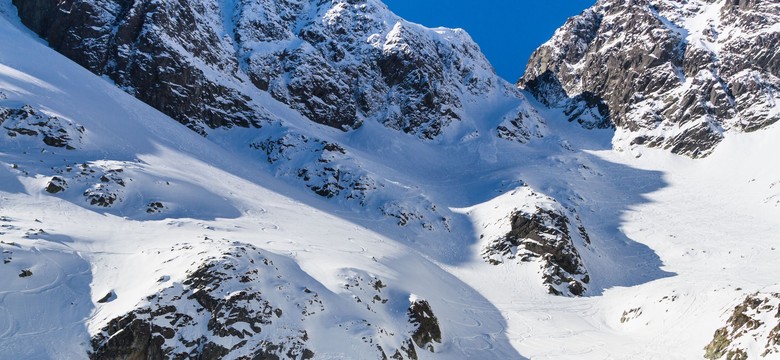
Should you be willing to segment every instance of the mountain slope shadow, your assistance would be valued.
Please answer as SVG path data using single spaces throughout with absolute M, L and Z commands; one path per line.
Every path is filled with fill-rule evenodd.
M 584 295 L 600 295 L 605 289 L 616 286 L 632 286 L 675 275 L 663 270 L 663 262 L 651 248 L 625 235 L 621 228 L 632 210 L 652 200 L 646 196 L 668 186 L 662 172 L 642 169 L 633 166 L 630 161 L 614 162 L 611 141 L 615 131 L 608 129 L 585 129 L 572 123 L 563 109 L 547 109 L 529 96 L 529 101 L 548 118 L 549 133 L 543 138 L 534 140 L 525 145 L 486 136 L 468 143 L 440 146 L 432 151 L 431 146 L 403 143 L 404 154 L 394 154 L 390 151 L 379 151 L 388 164 L 393 164 L 398 173 L 411 174 L 409 182 L 416 185 L 438 205 L 452 209 L 452 233 L 449 240 L 457 244 L 458 250 L 449 254 L 446 263 L 455 266 L 474 260 L 475 243 L 484 246 L 482 238 L 486 225 L 505 222 L 508 230 L 512 212 L 528 202 L 522 197 L 511 198 L 511 193 L 525 187 L 552 198 L 568 211 L 573 225 L 581 222 L 591 242 L 575 240 L 574 245 L 580 254 L 592 281 Z M 491 214 L 489 220 L 474 218 L 470 211 L 481 208 L 482 218 L 485 213 Z M 498 154 L 497 160 L 484 160 L 483 153 Z M 370 228 L 378 228 L 379 224 L 356 221 Z M 423 248 L 422 253 L 430 254 L 431 248 Z
M 653 250 L 636 239 L 630 238 L 621 230 L 633 210 L 652 201 L 648 195 L 668 186 L 663 172 L 638 168 L 630 165 L 630 161 L 618 162 L 609 159 L 615 156 L 611 143 L 615 131 L 608 129 L 586 130 L 570 122 L 566 113 L 559 109 L 547 110 L 550 128 L 562 138 L 554 140 L 564 144 L 560 152 L 547 156 L 541 161 L 520 171 L 531 186 L 555 198 L 568 208 L 575 210 L 589 235 L 592 244 L 578 247 L 592 280 L 586 295 L 601 295 L 605 289 L 617 286 L 633 286 L 675 275 L 663 270 L 663 261 Z
M 581 214 L 583 221 L 591 232 L 593 243 L 593 251 L 583 252 L 583 257 L 593 277 L 591 295 L 599 295 L 606 289 L 617 286 L 633 286 L 676 275 L 663 270 L 663 262 L 653 249 L 635 239 L 628 237 L 622 229 L 634 210 L 652 201 L 647 195 L 665 188 L 668 184 L 664 181 L 662 172 L 638 169 L 622 164 L 612 162 L 593 154 L 588 154 L 588 158 L 596 168 L 603 172 L 603 183 L 591 187 L 590 192 L 586 189 L 588 182 L 582 183 L 585 200 Z M 657 227 L 663 224 L 652 224 Z

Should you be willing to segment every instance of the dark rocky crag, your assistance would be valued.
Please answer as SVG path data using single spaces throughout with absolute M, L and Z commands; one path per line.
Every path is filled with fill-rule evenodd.
M 510 260 L 516 259 L 522 262 L 540 262 L 542 281 L 549 294 L 559 295 L 582 296 L 587 289 L 590 278 L 572 238 L 570 220 L 559 210 L 536 207 L 534 212 L 516 211 L 510 215 L 511 230 L 504 235 L 494 239 L 490 239 L 483 248 L 482 255 L 486 261 L 494 265 L 498 265 Z M 586 243 L 590 241 L 583 226 L 578 226 L 579 234 Z
M 411 304 L 407 313 L 410 319 L 411 324 L 413 324 L 415 328 L 412 334 L 412 339 L 419 348 L 426 349 L 431 352 L 435 352 L 434 343 L 441 343 L 442 336 L 438 321 L 428 301 L 420 299 L 415 299 Z
M 564 108 L 569 117 L 591 127 L 603 127 L 609 121 L 616 127 L 615 147 L 625 149 L 639 145 L 662 148 L 694 158 L 708 155 L 728 131 L 755 131 L 778 121 L 780 114 L 775 105 L 780 98 L 780 56 L 776 50 L 780 45 L 780 32 L 775 25 L 780 21 L 780 4 L 775 1 L 718 1 L 706 0 L 686 1 L 634 0 L 630 1 L 600 0 L 591 8 L 572 18 L 544 45 L 533 54 L 519 83 L 547 105 Z
M 310 291 L 302 294 L 294 294 L 296 287 L 285 281 L 278 290 L 289 298 L 295 297 L 297 302 L 286 304 L 267 299 L 262 284 L 277 276 L 283 278 L 272 260 L 258 255 L 258 261 L 251 260 L 251 264 L 241 260 L 249 256 L 247 247 L 240 246 L 233 249 L 219 259 L 212 259 L 202 264 L 181 283 L 176 283 L 160 292 L 147 298 L 148 304 L 110 321 L 108 325 L 93 337 L 91 359 L 216 359 L 250 353 L 254 358 L 281 359 L 311 359 L 315 354 L 305 346 L 309 335 L 302 327 L 296 328 L 276 324 L 276 322 L 301 322 L 300 318 L 317 313 L 323 306 L 318 294 Z M 236 344 L 231 348 L 222 347 L 221 341 Z M 203 333 L 196 331 L 205 325 L 207 331 Z M 231 290 L 226 296 L 225 289 Z
M 376 0 L 351 1 L 249 0 L 226 2 L 203 0 L 180 2 L 171 1 L 77 0 L 56 2 L 49 0 L 14 0 L 23 23 L 47 40 L 52 47 L 97 74 L 108 76 L 129 93 L 204 135 L 209 128 L 259 126 L 274 117 L 255 100 L 262 91 L 295 109 L 312 121 L 344 130 L 359 128 L 364 120 L 378 121 L 389 127 L 427 139 L 436 138 L 448 124 L 463 119 L 463 98 L 501 91 L 507 96 L 517 96 L 516 91 L 499 80 L 475 43 L 461 30 L 434 31 L 403 21 Z

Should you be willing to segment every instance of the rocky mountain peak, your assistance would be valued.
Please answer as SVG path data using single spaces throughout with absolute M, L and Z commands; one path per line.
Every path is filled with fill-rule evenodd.
M 622 1 L 602 0 L 581 14 L 572 18 L 544 45 L 534 53 L 519 84 L 529 90 L 548 105 L 565 108 L 573 120 L 592 125 L 593 119 L 580 119 L 583 111 L 575 112 L 569 109 L 594 109 L 600 106 L 609 111 L 594 111 L 602 120 L 607 119 L 618 129 L 613 144 L 621 150 L 641 146 L 666 148 L 675 153 L 695 157 L 707 156 L 723 137 L 724 132 L 759 130 L 780 119 L 777 101 L 780 96 L 780 57 L 775 50 L 780 44 L 780 4 L 773 1 L 658 1 L 652 0 Z
M 205 135 L 209 128 L 232 127 L 257 127 L 275 117 L 256 99 L 257 92 L 265 92 L 315 122 L 344 130 L 359 128 L 367 120 L 426 139 L 434 139 L 450 124 L 469 117 L 463 105 L 473 96 L 483 97 L 498 92 L 507 99 L 520 96 L 497 76 L 474 42 L 462 30 L 430 29 L 401 20 L 379 1 L 339 1 L 202 0 L 183 2 L 164 1 L 78 0 L 55 3 L 41 0 L 15 0 L 24 23 L 50 42 L 51 46 L 97 74 L 106 75 L 131 94 Z

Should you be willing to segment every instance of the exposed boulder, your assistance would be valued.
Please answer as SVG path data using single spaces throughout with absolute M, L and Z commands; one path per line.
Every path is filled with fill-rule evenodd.
M 47 184 L 45 189 L 48 193 L 55 194 L 59 193 L 63 191 L 68 187 L 67 183 L 64 179 L 60 177 L 54 176 Z
M 407 313 L 411 323 L 414 327 L 412 334 L 412 339 L 419 348 L 434 352 L 434 343 L 441 343 L 442 339 L 442 335 L 438 320 L 434 314 L 428 301 L 421 299 L 413 299 Z
M 33 275 L 32 271 L 29 269 L 23 269 L 18 276 L 21 278 L 29 277 Z

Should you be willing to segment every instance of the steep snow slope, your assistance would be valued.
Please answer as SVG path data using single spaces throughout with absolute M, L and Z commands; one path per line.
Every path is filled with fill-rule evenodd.
M 83 358 L 94 349 L 101 358 L 130 351 L 179 353 L 234 358 L 252 351 L 293 356 L 381 358 L 381 354 L 427 358 L 431 348 L 443 358 L 475 356 L 485 358 L 518 356 L 503 333 L 504 321 L 496 309 L 480 295 L 436 265 L 400 243 L 276 193 L 300 194 L 262 171 L 245 165 L 253 161 L 221 148 L 143 104 L 48 49 L 9 17 L 12 10 L 5 3 L 0 28 L 0 89 L 3 109 L 23 109 L 3 116 L 1 192 L 3 266 L 0 299 L 0 349 L 16 358 Z M 59 137 L 73 148 L 48 145 L 42 132 L 29 129 L 61 125 L 81 129 Z M 219 280 L 203 276 L 199 268 L 223 269 L 207 272 Z M 122 329 L 122 337 L 103 338 Z M 154 309 L 149 320 L 144 305 Z M 439 323 L 431 322 L 430 310 Z M 93 195 L 104 200 L 92 203 Z
M 500 169 L 500 154 L 517 152 L 519 147 L 508 142 L 524 143 L 545 136 L 545 124 L 520 91 L 498 77 L 470 37 L 463 30 L 431 29 L 401 20 L 379 1 L 270 1 L 266 0 L 224 1 L 219 0 L 140 2 L 82 0 L 65 3 L 31 0 L 15 1 L 23 21 L 59 51 L 96 73 L 110 77 L 123 89 L 223 146 L 258 159 L 251 166 L 266 167 L 269 172 L 297 187 L 310 190 L 310 198 L 325 197 L 328 211 L 345 214 L 376 230 L 396 232 L 399 227 L 414 246 L 434 258 L 451 263 L 462 260 L 465 243 L 472 243 L 470 224 L 449 209 L 448 201 L 438 193 L 436 178 L 455 178 L 452 184 L 460 184 L 484 170 Z M 463 157 L 457 165 L 441 160 L 448 155 Z M 462 163 L 475 167 L 464 173 Z M 424 243 L 416 242 L 417 237 L 431 239 Z M 513 175 L 506 182 L 517 183 Z

